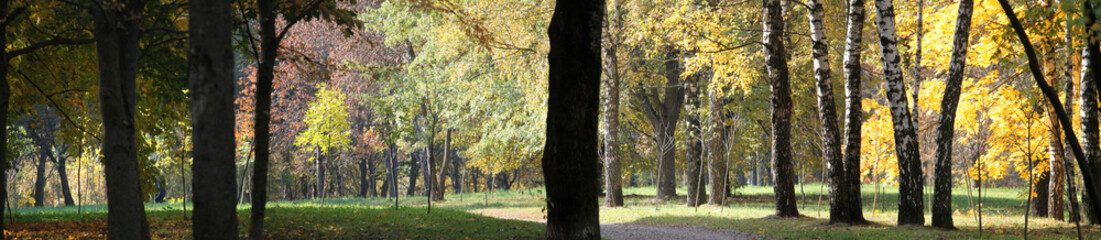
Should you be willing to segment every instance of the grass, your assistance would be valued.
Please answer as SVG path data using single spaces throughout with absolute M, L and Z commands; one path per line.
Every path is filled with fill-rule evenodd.
M 601 222 L 670 226 L 691 226 L 712 229 L 730 229 L 778 239 L 855 239 L 971 239 L 978 238 L 1001 239 L 1020 239 L 1023 233 L 1023 215 L 1026 210 L 1022 189 L 996 188 L 983 190 L 983 233 L 978 231 L 977 211 L 968 208 L 966 189 L 956 189 L 953 198 L 957 231 L 948 231 L 922 227 L 895 227 L 898 188 L 884 187 L 878 198 L 877 211 L 872 210 L 873 188 L 868 185 L 863 186 L 865 216 L 873 224 L 862 226 L 827 225 L 828 205 L 824 196 L 819 206 L 818 199 L 824 189 L 817 184 L 796 187 L 802 218 L 775 219 L 768 217 L 774 213 L 771 187 L 751 186 L 742 188 L 724 207 L 708 205 L 695 208 L 684 206 L 684 200 L 657 201 L 653 199 L 654 188 L 625 188 L 625 207 L 601 209 Z M 532 239 L 542 236 L 545 225 L 541 223 L 506 219 L 540 220 L 545 218 L 543 192 L 538 189 L 488 193 L 448 194 L 445 201 L 433 203 L 432 214 L 427 214 L 425 197 L 401 197 L 401 209 L 394 210 L 392 200 L 352 198 L 328 199 L 323 207 L 317 200 L 279 201 L 269 204 L 267 231 L 273 238 L 286 239 L 348 238 L 421 239 Z M 102 238 L 106 207 L 86 207 L 77 215 L 75 207 L 45 208 L 20 208 L 15 210 L 11 232 L 26 238 L 50 238 L 74 236 L 78 238 Z M 179 205 L 151 204 L 146 206 L 156 238 L 189 238 L 190 221 L 184 219 Z M 1074 224 L 1043 218 L 1030 218 L 1029 239 L 1076 239 Z M 1101 239 L 1101 228 L 1083 224 L 1082 229 L 1085 239 Z M 247 228 L 248 205 L 239 208 L 242 236 Z

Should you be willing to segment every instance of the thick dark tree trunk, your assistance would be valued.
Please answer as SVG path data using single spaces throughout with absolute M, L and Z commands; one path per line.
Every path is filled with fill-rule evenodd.
M 897 41 L 893 0 L 876 0 L 878 33 L 880 37 L 881 53 L 885 79 L 888 86 L 886 94 L 890 105 L 899 169 L 899 202 L 898 225 L 922 225 L 924 221 L 924 203 L 922 190 L 924 183 L 920 160 L 918 156 L 918 145 L 915 128 L 913 124 L 909 108 L 903 76 L 899 63 L 899 53 L 897 47 Z
M 600 239 L 598 196 L 600 189 L 600 162 L 597 151 L 601 61 L 601 23 L 604 13 L 604 0 L 558 0 L 548 30 L 550 40 L 547 119 L 546 144 L 542 162 L 547 194 L 547 220 L 546 239 Z
M 686 142 L 686 149 L 685 158 L 687 162 L 685 174 L 687 191 L 687 206 L 696 206 L 707 199 L 703 181 L 703 175 L 704 165 L 702 161 L 703 140 L 701 134 L 700 116 L 699 111 L 700 106 L 699 95 L 699 72 L 686 78 L 684 82 L 685 93 L 684 98 L 685 104 L 686 124 L 685 128 L 686 132 L 685 140 Z
M 1018 38 L 1024 48 L 1029 64 L 1029 68 L 1036 83 L 1055 111 L 1063 130 L 1065 137 L 1078 162 L 1089 203 L 1094 206 L 1101 206 L 1101 199 L 1099 199 L 1095 172 L 1092 166 L 1087 163 L 1086 156 L 1074 133 L 1070 120 L 1060 103 L 1056 91 L 1043 80 L 1044 76 L 1034 49 L 1022 25 L 1007 0 L 998 1 Z M 1085 85 L 1091 85 L 1095 88 L 1097 84 L 1097 78 L 1101 76 L 1094 74 L 1086 75 L 1097 68 L 1101 68 L 1101 56 L 1096 41 L 1089 41 L 1084 51 L 1089 54 L 1083 54 L 1083 77 L 1081 81 Z M 1091 11 L 1084 11 L 1087 16 L 1087 26 L 1093 26 L 1096 22 L 1096 18 Z M 1101 208 L 1091 208 L 1090 214 L 1094 216 L 1101 216 Z M 1089 1 L 1083 1 L 1084 9 L 1092 9 Z M 1084 111 L 1092 108 L 1093 116 L 1096 116 L 1096 108 L 1090 107 L 1083 107 Z M 1096 117 L 1093 124 L 1083 124 L 1083 132 L 1088 125 L 1096 125 Z M 1087 106 L 1092 105 L 1083 100 L 1082 105 Z M 1092 101 L 1096 101 L 1096 95 L 1091 95 Z M 1096 90 L 1094 89 L 1092 94 L 1096 94 Z M 1096 102 L 1091 104 L 1095 106 Z
M 796 206 L 796 196 L 794 190 L 794 180 L 791 143 L 791 130 L 792 104 L 787 55 L 784 43 L 785 24 L 781 11 L 780 0 L 764 0 L 764 32 L 762 36 L 765 49 L 766 68 L 771 87 L 772 127 L 773 134 L 771 151 L 772 175 L 774 182 L 776 217 L 796 217 L 800 215 Z
M 36 207 L 40 207 L 44 206 L 45 198 L 46 175 L 46 164 L 49 158 L 49 153 L 48 146 L 39 145 L 39 156 L 36 163 L 36 172 L 34 186 L 33 197 L 35 201 L 34 206 Z
M 604 49 L 603 54 L 604 68 L 604 119 L 602 128 L 604 153 L 603 160 L 605 175 L 604 181 L 606 194 L 604 203 L 604 207 L 617 207 L 623 205 L 622 184 L 622 174 L 619 149 L 619 104 L 620 100 L 619 81 L 619 73 L 617 53 L 618 41 L 612 29 L 619 29 L 620 22 L 618 11 L 618 1 L 614 0 L 610 3 L 611 15 L 605 18 L 604 31 Z
M 955 117 L 961 92 L 963 76 L 966 69 L 966 58 L 969 40 L 969 33 L 973 9 L 973 0 L 961 0 L 959 4 L 959 10 L 953 44 L 953 50 L 950 61 L 949 74 L 942 100 L 939 124 L 937 130 L 934 176 L 934 193 L 932 205 L 932 226 L 948 229 L 955 229 L 952 217 L 951 195 L 952 191 L 951 175 L 952 161 L 952 146 L 955 140 L 954 131 Z
M 358 196 L 366 198 L 366 197 L 370 197 L 368 188 L 371 188 L 370 184 L 368 181 L 368 173 L 369 175 L 367 164 L 367 158 L 362 158 L 358 164 L 358 168 L 360 173 L 359 180 L 360 184 L 359 185 L 359 192 Z
M 196 0 L 190 2 L 190 48 L 188 52 L 193 134 L 192 138 L 194 163 L 193 167 L 194 201 L 193 234 L 196 239 L 237 239 L 238 228 L 235 196 L 236 181 L 235 153 L 236 148 L 233 124 L 225 124 L 235 122 L 234 93 L 234 63 L 232 40 L 233 25 L 223 23 L 233 21 L 230 2 L 220 0 Z
M 820 122 L 820 134 L 822 141 L 823 156 L 828 170 L 830 215 L 829 214 L 829 223 L 852 223 L 849 215 L 851 207 L 847 198 L 850 194 L 841 149 L 841 139 L 833 93 L 827 41 L 823 19 L 824 15 L 823 3 L 819 0 L 809 0 L 807 4 L 809 8 L 808 17 L 810 23 L 817 94 L 817 98 Z
M 417 177 L 419 175 L 420 165 L 420 161 L 417 153 L 415 151 L 410 154 L 410 169 L 408 175 L 408 182 L 409 184 L 406 190 L 406 196 L 415 196 L 416 193 Z
M 860 180 L 860 156 L 862 123 L 861 116 L 862 112 L 861 79 L 862 70 L 861 61 L 863 24 L 865 19 L 864 8 L 864 0 L 849 0 L 847 35 L 843 65 L 845 81 L 845 105 L 844 160 L 845 178 L 848 185 L 848 194 L 846 198 L 850 207 L 848 216 L 851 221 L 856 223 L 865 221 L 862 210 L 862 200 Z
M 61 185 L 61 189 L 64 201 L 65 206 L 71 206 L 75 205 L 70 186 L 67 173 L 67 158 L 65 154 L 63 149 L 56 157 L 56 169 L 58 173 L 58 177 Z
M 136 102 L 135 88 L 137 75 L 137 66 L 143 11 L 146 1 L 142 0 L 126 0 L 120 4 L 103 2 L 99 3 L 104 8 L 91 8 L 94 21 L 100 84 L 99 83 L 103 134 L 102 150 L 108 201 L 108 213 L 107 230 L 109 239 L 149 239 L 150 235 L 144 209 L 137 155 L 137 145 L 134 114 Z
M 728 184 L 727 178 L 729 174 L 728 173 L 726 158 L 726 150 L 724 143 L 726 138 L 724 124 L 724 102 L 720 94 L 722 91 L 717 89 L 713 89 L 709 95 L 709 123 L 710 135 L 708 139 L 708 173 L 710 185 L 710 204 L 717 205 L 724 203 L 724 199 L 729 193 L 727 188 Z
M 270 153 L 271 98 L 273 91 L 274 68 L 280 41 L 277 37 L 275 23 L 277 17 L 274 0 L 259 0 L 257 4 L 260 29 L 260 56 L 256 73 L 256 86 L 254 104 L 254 120 L 253 124 L 254 140 L 254 151 L 252 182 L 253 190 L 252 194 L 249 236 L 251 240 L 261 240 L 265 238 L 263 232 L 266 213 L 267 189 L 267 177 L 269 169 Z
M 1032 202 L 1031 207 L 1030 205 L 1032 216 L 1037 217 L 1048 217 L 1048 201 L 1047 197 L 1049 193 L 1048 185 L 1050 184 L 1050 179 L 1048 175 L 1037 175 L 1036 183 L 1033 183 L 1033 190 L 1036 195 Z M 1038 158 L 1037 161 L 1041 161 Z

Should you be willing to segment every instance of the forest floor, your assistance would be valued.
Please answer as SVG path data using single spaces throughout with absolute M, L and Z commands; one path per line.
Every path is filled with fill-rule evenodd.
M 779 219 L 769 217 L 773 212 L 771 186 L 752 186 L 740 188 L 725 206 L 705 205 L 697 208 L 684 206 L 684 200 L 653 201 L 654 188 L 625 188 L 625 207 L 601 209 L 601 221 L 605 238 L 613 239 L 664 238 L 682 238 L 713 239 L 708 236 L 717 236 L 722 239 L 969 239 L 981 238 L 998 239 L 1019 239 L 1024 235 L 1025 190 L 1006 188 L 983 189 L 982 232 L 978 228 L 978 209 L 970 209 L 966 188 L 957 188 L 953 197 L 957 230 L 947 231 L 924 227 L 895 227 L 897 188 L 883 187 L 877 197 L 872 186 L 863 186 L 865 216 L 873 224 L 858 226 L 827 225 L 828 204 L 826 197 L 820 195 L 826 190 L 820 184 L 796 185 L 800 210 L 804 217 Z M 543 193 L 539 188 L 488 193 L 447 194 L 445 201 L 434 203 L 430 214 L 424 197 L 401 197 L 396 210 L 392 199 L 373 199 L 351 198 L 328 199 L 323 206 L 319 200 L 275 201 L 270 203 L 265 230 L 272 239 L 288 239 L 536 239 L 543 235 L 545 214 Z M 101 239 L 105 237 L 105 206 L 84 206 L 78 211 L 77 207 L 19 208 L 3 219 L 7 222 L 15 221 L 6 230 L 7 236 L 19 239 Z M 158 239 L 190 238 L 190 223 L 178 204 L 147 204 L 152 234 Z M 1077 239 L 1074 224 L 1050 219 L 1032 217 L 1029 222 L 1029 239 Z M 1082 225 L 1084 239 L 1101 239 L 1101 226 Z M 248 227 L 248 205 L 239 208 L 242 237 Z M 971 197 L 977 203 L 977 196 Z

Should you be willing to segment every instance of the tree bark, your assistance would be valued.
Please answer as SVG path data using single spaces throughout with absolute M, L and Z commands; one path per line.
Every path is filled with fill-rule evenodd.
M 36 163 L 36 173 L 35 177 L 34 186 L 33 197 L 35 201 L 34 206 L 37 207 L 43 207 L 45 200 L 44 191 L 46 184 L 46 164 L 48 160 L 49 156 L 49 151 L 47 145 L 39 145 L 39 156 Z
M 713 205 L 719 205 L 724 203 L 724 198 L 728 194 L 726 177 L 729 175 L 728 173 L 726 158 L 726 149 L 723 144 L 726 138 L 724 124 L 724 102 L 721 95 L 722 90 L 716 89 L 711 89 L 709 96 L 709 120 L 710 124 L 709 128 L 711 133 L 708 139 L 708 173 L 710 185 L 710 197 L 709 202 Z
M 443 151 L 439 154 L 443 156 L 442 163 L 438 164 L 440 166 L 438 171 L 435 172 L 436 178 L 433 189 L 432 197 L 433 201 L 443 201 L 446 188 L 446 178 L 448 175 L 451 162 L 450 152 L 451 132 L 451 128 L 446 128 L 443 146 Z
M 1056 220 L 1064 221 L 1063 195 L 1065 183 L 1063 165 L 1065 153 L 1061 138 L 1063 133 L 1059 128 L 1057 117 L 1051 107 L 1048 108 L 1050 136 L 1049 141 L 1049 166 L 1048 171 L 1049 187 L 1048 185 L 1049 194 L 1045 196 L 1038 196 L 1041 198 L 1046 198 L 1047 206 L 1045 206 L 1049 216 Z M 1052 85 L 1056 86 L 1056 78 L 1052 78 Z M 1070 96 L 1065 99 L 1070 99 Z
M 254 120 L 253 124 L 254 142 L 254 168 L 252 178 L 253 188 L 251 206 L 249 238 L 253 240 L 261 240 L 265 238 L 263 232 L 266 213 L 267 190 L 266 186 L 270 160 L 270 144 L 271 98 L 273 91 L 274 68 L 280 41 L 277 37 L 275 23 L 276 19 L 275 0 L 258 0 L 257 4 L 260 29 L 260 56 L 257 67 L 254 106 Z
M 920 160 L 918 156 L 918 145 L 915 127 L 912 122 L 903 76 L 899 63 L 899 53 L 897 47 L 897 41 L 893 0 L 876 0 L 877 16 L 877 24 L 881 48 L 881 60 L 883 64 L 884 74 L 888 87 L 886 94 L 889 102 L 895 141 L 895 147 L 900 171 L 899 178 L 899 200 L 898 225 L 924 225 L 924 206 L 922 190 L 924 183 Z
M 847 198 L 849 194 L 849 185 L 846 179 L 846 172 L 842 156 L 840 131 L 837 122 L 837 116 L 833 93 L 827 41 L 825 34 L 823 3 L 819 0 L 810 0 L 807 2 L 808 8 L 808 18 L 811 30 L 811 39 L 813 46 L 813 56 L 817 94 L 818 109 L 820 122 L 820 134 L 822 141 L 822 148 L 824 161 L 828 170 L 830 215 L 829 214 L 829 223 L 852 223 L 849 215 L 851 207 Z
M 194 201 L 193 234 L 196 239 L 238 239 L 237 213 L 235 203 L 235 154 L 236 148 L 233 124 L 225 124 L 235 122 L 234 93 L 234 61 L 232 41 L 233 26 L 225 23 L 233 20 L 230 2 L 221 0 L 196 0 L 189 3 L 191 20 L 189 21 L 190 47 L 188 52 L 193 134 L 192 138 L 194 163 L 193 167 Z
M 951 195 L 952 191 L 952 148 L 955 140 L 954 131 L 955 118 L 962 87 L 962 82 L 966 67 L 966 61 L 973 8 L 973 0 L 960 0 L 959 9 L 953 43 L 953 50 L 950 61 L 949 72 L 941 105 L 941 109 L 939 124 L 937 130 L 934 176 L 934 191 L 932 211 L 932 226 L 947 229 L 955 229 L 952 217 Z
M 864 0 L 849 0 L 847 35 L 843 65 L 845 81 L 845 105 L 844 160 L 845 178 L 848 185 L 848 194 L 846 198 L 850 207 L 848 215 L 849 219 L 855 223 L 865 222 L 862 210 L 862 200 L 860 180 L 860 167 L 861 135 L 862 123 L 861 116 L 862 112 L 861 79 L 862 69 L 861 62 L 863 23 L 865 19 L 864 6 Z
M 59 145 L 60 149 L 55 157 L 55 166 L 58 173 L 58 177 L 61 185 L 61 189 L 65 206 L 71 206 L 75 205 L 70 186 L 67 173 L 67 158 L 65 153 L 69 147 L 65 144 Z
M 1064 155 L 1062 163 L 1066 181 L 1066 195 L 1070 203 L 1069 220 L 1078 223 L 1081 218 L 1075 179 L 1077 179 L 1071 160 L 1075 156 L 1064 148 L 1069 145 L 1069 141 L 1063 140 L 1064 151 Z M 1075 62 L 1073 60 L 1075 49 L 1073 42 L 1073 38 L 1071 34 L 1072 20 L 1067 18 L 1064 30 L 1065 36 L 1065 42 L 1068 44 L 1064 75 L 1064 94 L 1066 101 L 1064 104 L 1064 109 L 1072 109 L 1075 93 L 1073 74 L 1073 70 Z
M 93 31 L 96 38 L 97 55 L 100 83 L 100 105 L 103 123 L 103 134 L 102 151 L 108 199 L 108 213 L 107 230 L 109 239 L 149 239 L 150 235 L 144 209 L 138 166 L 134 116 L 136 100 L 135 91 L 137 72 L 137 66 L 143 11 L 146 1 L 142 0 L 127 0 L 122 4 L 99 2 L 104 8 L 91 8 L 95 27 Z
M 684 97 L 686 120 L 686 133 L 685 140 L 687 143 L 685 157 L 687 164 L 685 173 L 687 192 L 687 206 L 698 206 L 702 201 L 707 199 L 705 190 L 703 187 L 702 172 L 704 168 L 702 160 L 703 140 L 702 142 L 699 108 L 700 108 L 699 93 L 699 74 L 697 73 L 686 78 L 684 83 L 685 93 Z
M 618 0 L 612 0 L 610 6 L 612 15 L 605 18 L 604 31 L 604 50 L 603 54 L 604 68 L 604 84 L 605 88 L 604 103 L 604 119 L 602 128 L 604 153 L 603 160 L 605 175 L 605 189 L 606 193 L 604 207 L 614 207 L 623 206 L 622 177 L 618 139 L 619 133 L 619 104 L 620 100 L 618 59 L 617 55 L 618 39 L 612 31 L 619 28 L 620 21 L 618 11 Z
M 1101 172 L 1101 154 L 1101 150 L 1098 146 L 1099 139 L 1097 97 L 1097 90 L 1093 82 L 1094 78 L 1094 69 L 1090 68 L 1092 53 L 1086 46 L 1082 53 L 1082 66 L 1079 91 L 1080 103 L 1080 123 L 1082 130 L 1083 137 L 1082 142 L 1082 149 L 1085 156 L 1087 164 L 1082 166 L 1082 160 L 1079 160 L 1080 168 L 1085 167 L 1091 168 L 1095 172 Z M 1098 216 L 1093 209 L 1097 207 L 1089 197 L 1087 193 L 1083 191 L 1083 205 L 1086 210 L 1086 215 L 1092 224 L 1101 224 L 1101 216 Z
M 784 46 L 784 37 L 785 25 L 781 11 L 780 0 L 764 0 L 764 33 L 762 37 L 765 48 L 765 54 L 766 68 L 771 87 L 772 127 L 773 138 L 772 139 L 771 153 L 772 174 L 774 181 L 776 216 L 781 217 L 796 217 L 800 215 L 796 206 L 791 144 L 791 130 L 792 102 L 786 50 Z
M 315 161 L 316 173 L 315 197 L 322 199 L 323 203 L 326 193 L 325 179 L 326 173 L 324 165 L 324 158 L 327 156 L 321 152 L 319 147 L 318 149 Z M 415 177 L 411 177 L 411 179 L 415 179 Z M 415 176 L 414 174 L 410 176 Z
M 359 180 L 360 181 L 359 188 L 359 196 L 366 198 L 372 196 L 369 189 L 373 188 L 372 184 L 373 182 L 373 178 L 371 178 L 371 181 L 368 181 L 368 176 L 370 172 L 368 168 L 367 163 L 370 157 L 362 158 L 358 164 L 358 168 L 360 173 Z
M 1050 195 L 1049 194 L 1049 189 L 1048 188 L 1050 180 L 1049 176 L 1045 175 L 1038 175 L 1036 181 L 1033 185 L 1034 185 L 1033 190 L 1037 196 L 1032 202 L 1031 209 L 1032 216 L 1037 217 L 1048 217 L 1048 200 L 1046 196 Z
M 600 239 L 597 197 L 599 193 L 600 161 L 597 153 L 598 139 L 598 123 L 601 65 L 601 23 L 604 13 L 604 0 L 558 0 L 548 30 L 550 42 L 549 63 L 547 133 L 542 164 L 546 184 L 547 202 L 547 220 L 546 239 Z
M 418 158 L 416 151 L 410 154 L 410 169 L 408 175 L 408 182 L 409 184 L 406 190 L 406 196 L 415 196 L 416 193 L 417 177 L 419 174 L 420 166 Z

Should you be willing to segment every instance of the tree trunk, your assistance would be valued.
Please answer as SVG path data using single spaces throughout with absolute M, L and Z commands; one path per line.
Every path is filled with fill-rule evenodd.
M 278 52 L 280 39 L 277 38 L 275 25 L 276 19 L 275 1 L 262 0 L 257 2 L 260 31 L 260 56 L 256 73 L 256 84 L 254 104 L 253 140 L 254 168 L 252 179 L 253 188 L 251 206 L 249 238 L 253 240 L 260 240 L 265 239 L 263 232 L 266 213 L 267 189 L 267 176 L 269 171 L 270 153 L 270 146 L 271 98 L 273 91 L 274 67 Z
M 851 219 L 848 215 L 851 211 L 848 199 L 849 193 L 849 185 L 846 179 L 846 173 L 842 157 L 840 132 L 837 122 L 837 116 L 833 93 L 827 41 L 823 19 L 824 9 L 820 0 L 809 0 L 807 4 L 809 9 L 808 14 L 811 32 L 811 38 L 813 45 L 813 56 L 817 94 L 817 98 L 820 122 L 820 134 L 822 141 L 823 156 L 828 170 L 830 215 L 829 223 L 851 223 Z
M 415 196 L 416 193 L 417 177 L 419 174 L 420 166 L 418 156 L 415 150 L 414 152 L 410 154 L 410 168 L 408 176 L 408 180 L 409 184 L 406 190 L 406 196 Z
M 558 0 L 548 30 L 550 40 L 547 119 L 546 144 L 542 162 L 547 194 L 547 220 L 546 239 L 600 239 L 597 197 L 600 191 L 599 181 L 600 173 L 599 158 L 597 152 L 601 59 L 600 55 L 601 23 L 604 13 L 604 0 Z
M 658 91 L 651 88 L 645 96 L 640 97 L 643 102 L 643 111 L 649 121 L 654 128 L 657 148 L 660 152 L 658 163 L 657 190 L 656 198 L 664 200 L 676 197 L 676 188 L 675 139 L 676 129 L 682 107 L 684 89 L 676 86 L 681 84 L 680 76 L 683 70 L 679 60 L 681 53 L 671 46 L 665 46 L 665 58 L 670 60 L 665 62 L 665 70 L 666 86 L 663 100 L 658 100 Z
M 75 205 L 70 186 L 67 173 L 67 160 L 68 160 L 65 156 L 65 150 L 61 150 L 59 154 L 56 157 L 56 168 L 58 172 L 58 176 L 60 181 L 62 194 L 64 199 L 65 206 L 71 206 Z
M 848 185 L 848 194 L 846 198 L 850 207 L 848 216 L 851 221 L 856 223 L 865 221 L 862 210 L 862 200 L 860 180 L 860 157 L 862 121 L 861 116 L 862 112 L 861 79 L 862 70 L 861 61 L 863 24 L 865 19 L 864 6 L 864 0 L 849 0 L 847 35 L 843 64 L 845 81 L 845 107 L 844 158 L 845 179 Z
M 144 209 L 138 166 L 134 116 L 136 100 L 135 88 L 137 75 L 137 66 L 143 11 L 146 1 L 142 0 L 127 0 L 122 4 L 100 3 L 104 8 L 91 8 L 95 27 L 93 32 L 96 38 L 100 96 L 103 134 L 102 151 L 108 199 L 108 211 L 107 230 L 109 239 L 149 239 L 150 235 Z
M 360 160 L 358 167 L 360 173 L 359 196 L 366 198 L 371 196 L 369 189 L 373 188 L 368 180 L 369 171 L 367 166 L 367 162 L 369 157 Z
M 899 53 L 897 48 L 896 25 L 895 27 L 893 0 L 876 0 L 878 33 L 880 37 L 881 53 L 885 79 L 888 86 L 886 94 L 889 102 L 896 146 L 895 147 L 900 171 L 899 178 L 899 202 L 898 225 L 922 225 L 924 221 L 923 195 L 922 190 L 924 183 L 920 160 L 918 156 L 918 145 L 915 127 L 912 122 L 903 76 L 899 63 Z
M 1048 107 L 1050 136 L 1049 141 L 1049 166 L 1048 170 L 1049 186 L 1049 194 L 1045 196 L 1038 196 L 1041 198 L 1047 198 L 1047 211 L 1052 218 L 1060 221 L 1064 220 L 1063 195 L 1065 183 L 1063 163 L 1065 162 L 1064 157 L 1065 155 L 1061 138 L 1062 134 L 1058 124 L 1057 117 L 1051 107 Z M 1052 85 L 1055 86 L 1055 78 L 1052 78 Z M 1070 96 L 1065 99 L 1070 99 Z
M 710 135 L 708 141 L 708 173 L 711 193 L 709 201 L 712 205 L 719 205 L 724 203 L 724 198 L 730 192 L 727 190 L 728 182 L 726 179 L 728 173 L 726 158 L 726 149 L 724 146 L 725 139 L 724 118 L 723 114 L 725 105 L 721 95 L 722 90 L 718 89 L 711 89 L 709 96 L 709 109 Z
M 432 196 L 433 201 L 443 201 L 446 188 L 446 178 L 449 173 L 449 167 L 451 163 L 450 149 L 451 139 L 451 129 L 446 127 L 442 153 L 439 154 L 443 156 L 442 163 L 438 164 L 440 166 L 438 171 L 435 172 L 436 178 Z
M 604 119 L 602 128 L 604 153 L 603 160 L 605 175 L 605 187 L 606 193 L 604 207 L 614 207 L 623 206 L 622 181 L 622 174 L 619 149 L 619 103 L 620 99 L 619 92 L 619 75 L 617 51 L 618 45 L 618 37 L 614 35 L 613 30 L 618 29 L 621 23 L 618 12 L 618 0 L 614 0 L 609 5 L 612 10 L 611 15 L 606 18 L 603 32 L 605 40 L 603 56 L 604 66 L 604 85 L 605 89 L 604 98 Z
M 1067 140 L 1062 139 L 1064 144 L 1064 156 L 1062 164 L 1065 175 L 1067 195 L 1070 203 L 1069 220 L 1078 224 L 1080 221 L 1080 210 L 1077 195 L 1075 171 L 1071 162 L 1073 158 L 1073 154 L 1065 149 L 1069 144 Z M 1065 36 L 1065 42 L 1068 44 L 1067 49 L 1066 65 L 1064 73 L 1064 94 L 1066 101 L 1064 104 L 1064 109 L 1072 109 L 1075 93 L 1073 74 L 1074 63 L 1073 59 L 1075 50 L 1071 33 L 1072 20 L 1067 18 L 1064 30 Z
M 326 154 L 322 154 L 319 147 L 318 149 L 315 161 L 316 171 L 315 197 L 322 199 L 323 204 L 326 193 L 325 177 L 326 173 L 326 169 L 324 166 L 324 160 Z
M 765 48 L 766 67 L 771 88 L 772 126 L 772 152 L 771 156 L 772 174 L 774 181 L 776 216 L 781 217 L 796 217 L 800 215 L 796 206 L 791 144 L 791 128 L 792 104 L 787 55 L 784 43 L 785 24 L 781 12 L 780 0 L 764 0 L 764 33 L 762 37 Z
M 1048 200 L 1046 196 L 1050 195 L 1048 187 L 1050 180 L 1049 176 L 1045 175 L 1038 175 L 1035 183 L 1031 183 L 1034 185 L 1033 190 L 1037 197 L 1036 196 L 1032 202 L 1032 205 L 1030 206 L 1032 215 L 1036 217 L 1048 217 Z
M 238 228 L 235 201 L 235 158 L 236 148 L 233 124 L 225 124 L 235 122 L 234 91 L 234 63 L 232 40 L 233 26 L 225 23 L 233 20 L 230 2 L 218 0 L 198 0 L 190 2 L 190 48 L 188 52 L 193 134 L 193 150 L 194 164 L 193 169 L 194 199 L 193 234 L 196 239 L 237 239 Z
M 702 175 L 704 166 L 702 160 L 703 140 L 702 142 L 699 108 L 700 108 L 699 93 L 699 73 L 694 73 L 684 80 L 685 95 L 684 96 L 686 120 L 686 133 L 685 140 L 687 143 L 685 157 L 687 164 L 685 173 L 687 192 L 687 206 L 698 206 L 702 200 L 706 200 L 706 192 L 703 186 L 703 182 Z
M 36 171 L 34 186 L 33 197 L 35 201 L 34 206 L 37 207 L 43 207 L 45 200 L 44 191 L 46 184 L 46 164 L 48 160 L 49 153 L 48 146 L 44 145 L 39 145 L 39 157 L 35 167 Z
M 1101 172 L 1101 149 L 1099 149 L 1098 109 L 1097 90 L 1094 83 L 1094 69 L 1090 68 L 1092 55 L 1087 46 L 1082 53 L 1082 66 L 1079 91 L 1080 109 L 1080 123 L 1082 130 L 1083 137 L 1082 142 L 1082 150 L 1088 164 L 1082 166 L 1082 160 L 1079 160 L 1080 168 L 1086 167 L 1090 168 L 1096 172 Z M 1083 191 L 1083 205 L 1087 218 L 1093 224 L 1101 224 L 1101 216 L 1093 214 L 1095 206 L 1094 201 L 1090 199 L 1087 192 Z
M 1101 206 L 1101 200 L 1098 192 L 1095 171 L 1086 161 L 1086 156 L 1074 134 L 1073 128 L 1065 111 L 1060 104 L 1056 91 L 1044 81 L 1042 71 L 1034 49 L 1024 29 L 1012 8 L 1006 0 L 999 0 L 1000 5 L 1024 48 L 1029 64 L 1029 68 L 1036 83 L 1045 97 L 1052 105 L 1063 129 L 1064 135 L 1077 159 L 1081 170 L 1087 196 L 1089 196 L 1090 205 Z M 1085 50 L 1089 54 L 1088 58 L 1084 53 L 1083 58 L 1084 67 L 1082 71 L 1084 75 L 1093 69 L 1101 67 L 1101 53 L 1098 48 L 1097 42 L 1090 40 Z M 1096 87 L 1099 75 L 1092 75 L 1088 80 L 1085 76 L 1080 82 Z M 1097 20 L 1092 11 L 1084 11 L 1087 16 L 1086 26 L 1093 26 Z M 1090 211 L 1093 216 L 1101 216 L 1101 209 L 1095 208 Z M 1093 9 L 1089 1 L 1083 2 L 1084 9 Z M 1096 107 L 1084 107 L 1084 109 L 1094 109 L 1092 114 L 1096 117 Z M 1083 101 L 1083 106 L 1089 105 Z M 1091 105 L 1096 106 L 1096 101 Z M 1097 97 L 1094 94 L 1091 98 Z M 1093 84 L 1088 84 L 1092 80 Z M 1088 125 L 1083 124 L 1084 128 Z M 1090 59 L 1087 63 L 1086 59 Z
M 948 229 L 955 229 L 952 217 L 951 195 L 952 191 L 951 175 L 952 161 L 952 146 L 955 140 L 954 131 L 955 117 L 961 92 L 963 76 L 966 69 L 966 60 L 969 40 L 969 34 L 973 9 L 973 0 L 962 0 L 959 4 L 959 10 L 953 44 L 953 50 L 950 61 L 949 75 L 942 100 L 939 124 L 937 130 L 937 137 L 936 142 L 937 146 L 934 173 L 934 193 L 932 207 L 932 226 Z

